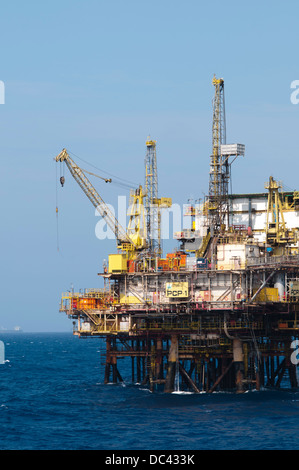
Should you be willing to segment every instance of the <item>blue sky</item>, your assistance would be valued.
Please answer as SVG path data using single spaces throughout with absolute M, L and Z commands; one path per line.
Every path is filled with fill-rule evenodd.
M 258 192 L 264 190 L 264 183 L 271 175 L 282 180 L 287 187 L 298 190 L 298 142 L 299 106 L 290 103 L 291 82 L 299 78 L 297 54 L 298 34 L 298 1 L 211 2 L 166 0 L 152 1 L 53 0 L 49 2 L 12 0 L 1 5 L 0 32 L 1 45 L 0 78 L 5 84 L 5 104 L 0 106 L 2 231 L 0 239 L 2 265 L 0 326 L 8 328 L 19 325 L 26 331 L 72 331 L 71 321 L 58 311 L 61 292 L 74 285 L 75 289 L 101 286 L 97 274 L 109 252 L 115 252 L 115 241 L 99 241 L 95 235 L 96 219 L 92 205 L 66 171 L 66 183 L 63 189 L 58 188 L 59 226 L 59 253 L 57 249 L 56 202 L 56 167 L 53 158 L 65 147 L 81 158 L 100 168 L 137 184 L 143 184 L 145 141 L 148 135 L 157 140 L 157 150 L 160 196 L 172 197 L 173 201 L 183 205 L 191 197 L 196 199 L 208 190 L 212 116 L 213 75 L 224 77 L 228 143 L 240 142 L 246 145 L 246 156 L 233 164 L 233 192 Z M 105 202 L 114 204 L 119 194 L 129 195 L 123 188 L 94 181 Z

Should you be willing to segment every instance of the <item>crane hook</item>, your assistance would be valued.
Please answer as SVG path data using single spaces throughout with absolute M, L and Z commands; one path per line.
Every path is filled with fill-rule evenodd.
M 63 187 L 65 182 L 65 177 L 63 176 L 61 176 L 60 179 L 61 186 Z

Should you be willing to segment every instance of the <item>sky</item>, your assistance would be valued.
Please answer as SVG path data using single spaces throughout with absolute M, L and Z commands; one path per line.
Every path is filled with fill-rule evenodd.
M 159 195 L 172 198 L 179 205 L 202 197 L 208 190 L 210 157 L 212 145 L 212 122 L 213 74 L 225 80 L 227 143 L 245 143 L 245 155 L 232 164 L 232 192 L 262 192 L 270 174 L 282 181 L 286 188 L 298 189 L 298 141 L 299 105 L 291 102 L 291 83 L 299 78 L 297 53 L 299 5 L 297 1 L 241 1 L 159 0 L 146 1 L 122 0 L 53 0 L 49 2 L 12 0 L 1 4 L 0 29 L 0 79 L 5 87 L 5 103 L 0 105 L 0 134 L 2 231 L 0 235 L 2 268 L 0 287 L 1 297 L 0 328 L 19 326 L 26 332 L 55 332 L 72 331 L 72 321 L 59 311 L 61 292 L 102 286 L 98 273 L 102 271 L 103 260 L 116 251 L 115 240 L 98 240 L 95 230 L 98 220 L 93 206 L 68 172 L 64 169 L 65 185 L 61 188 L 58 180 L 62 169 L 53 159 L 64 147 L 79 158 L 73 158 L 81 167 L 105 175 L 114 174 L 112 185 L 90 179 L 106 202 L 115 205 L 119 196 L 129 196 L 128 185 L 144 184 L 144 160 L 148 135 L 157 141 Z M 171 239 L 166 246 L 172 250 L 178 245 Z

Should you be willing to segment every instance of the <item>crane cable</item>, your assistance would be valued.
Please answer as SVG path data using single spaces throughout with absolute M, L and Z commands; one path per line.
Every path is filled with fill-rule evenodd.
M 83 159 L 77 155 L 70 151 L 69 152 L 70 154 L 87 164 L 103 173 L 105 173 L 110 176 L 120 181 L 111 180 L 111 178 L 108 179 L 108 183 L 109 182 L 112 182 L 117 185 L 128 189 L 131 189 L 133 184 L 134 187 L 138 187 L 138 184 L 129 180 L 124 179 L 97 167 L 94 165 Z M 93 173 L 91 173 L 85 170 L 82 170 L 93 175 L 101 178 L 105 180 L 107 180 L 106 179 L 97 175 Z
M 137 184 L 130 181 L 116 176 L 110 173 L 99 168 L 76 155 L 72 152 L 68 152 L 77 158 L 98 170 L 111 176 L 119 180 L 120 181 L 114 181 L 110 178 L 106 178 L 91 172 L 87 170 L 82 169 L 82 171 L 99 178 L 103 180 L 107 183 L 113 183 L 125 189 L 132 189 L 132 185 L 137 186 Z M 58 183 L 57 164 L 56 167 L 56 223 L 56 229 L 57 249 L 58 253 L 60 251 L 59 246 L 59 220 L 58 213 L 59 215 L 58 206 Z M 64 172 L 64 163 L 60 167 L 60 181 L 62 187 L 65 181 Z
M 57 165 L 55 165 L 56 171 L 56 179 L 55 177 L 56 183 L 56 236 L 57 250 L 59 253 L 59 230 L 58 213 L 58 190 Z
M 84 169 L 82 169 L 82 171 L 89 174 L 93 176 L 95 176 L 103 180 L 107 183 L 109 182 L 110 184 L 112 181 L 112 179 L 110 178 L 105 178 L 101 176 L 96 174 Z

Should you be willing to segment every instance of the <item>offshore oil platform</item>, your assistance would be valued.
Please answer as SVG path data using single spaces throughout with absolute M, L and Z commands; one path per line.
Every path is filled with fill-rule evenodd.
M 109 262 L 98 275 L 104 279 L 103 288 L 63 293 L 60 310 L 73 320 L 74 334 L 83 337 L 103 337 L 106 341 L 104 382 L 116 383 L 123 381 L 119 365 L 124 357 L 131 358 L 132 382 L 148 386 L 151 391 L 159 390 L 170 393 L 177 389 L 195 392 L 234 391 L 241 393 L 247 390 L 268 387 L 297 387 L 296 364 L 291 361 L 292 341 L 298 338 L 299 328 L 299 226 L 299 191 L 283 191 L 282 184 L 270 177 L 261 194 L 230 194 L 229 189 L 232 162 L 245 154 L 245 146 L 241 144 L 226 144 L 226 131 L 224 97 L 224 80 L 214 77 L 212 81 L 214 88 L 212 138 L 212 153 L 210 157 L 209 192 L 201 204 L 191 204 L 188 210 L 191 220 L 191 227 L 174 234 L 178 244 L 177 250 L 163 257 L 161 237 L 161 212 L 172 205 L 172 199 L 158 196 L 156 141 L 149 138 L 146 142 L 145 171 L 145 185 L 131 192 L 127 229 L 123 228 L 88 179 L 85 173 L 73 160 L 64 148 L 55 161 L 64 163 L 74 178 L 115 234 L 117 242 L 117 253 L 109 255 Z

